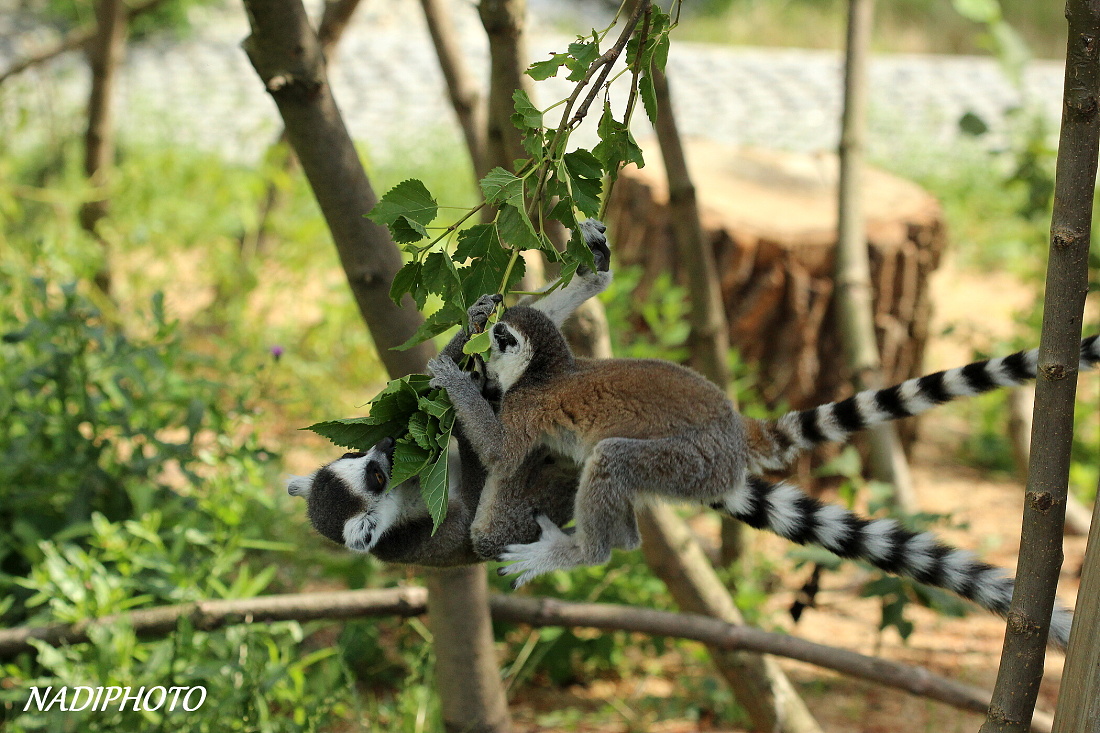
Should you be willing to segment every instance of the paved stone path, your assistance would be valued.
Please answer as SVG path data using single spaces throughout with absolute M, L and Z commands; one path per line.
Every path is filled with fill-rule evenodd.
M 232 3 L 200 19 L 194 36 L 184 41 L 155 40 L 131 45 L 121 88 L 122 124 L 125 134 L 192 143 L 243 160 L 256 160 L 280 127 L 273 103 L 265 94 L 239 45 L 248 30 L 241 5 Z M 832 149 L 836 144 L 840 106 L 841 58 L 834 52 L 748 48 L 674 43 L 668 69 L 682 132 L 729 143 L 808 151 Z M 437 62 L 416 0 L 365 0 L 342 43 L 331 73 L 334 93 L 355 138 L 412 145 L 426 136 L 458 136 Z M 998 128 L 1006 110 L 1020 103 L 1020 96 L 990 58 L 900 55 L 874 57 L 871 70 L 871 147 L 877 155 L 888 155 L 900 143 L 916 149 L 946 144 L 958 134 L 957 119 L 971 109 Z M 79 124 L 88 74 L 79 59 L 71 55 L 0 86 L 0 135 L 41 131 L 44 125 L 16 128 L 12 102 L 16 94 L 31 99 L 49 125 Z M 1063 73 L 1059 62 L 1036 62 L 1025 72 L 1024 93 L 1057 123 Z M 536 0 L 530 53 L 534 60 L 563 47 L 572 39 L 551 32 L 554 14 L 581 12 L 549 0 Z M 473 2 L 455 2 L 456 21 L 473 70 L 487 68 L 487 48 Z M 27 37 L 16 32 L 21 19 L 0 15 L 0 69 L 26 51 Z M 567 95 L 570 84 L 551 80 L 537 85 L 537 102 L 546 105 Z M 649 125 L 639 113 L 636 133 L 645 134 Z

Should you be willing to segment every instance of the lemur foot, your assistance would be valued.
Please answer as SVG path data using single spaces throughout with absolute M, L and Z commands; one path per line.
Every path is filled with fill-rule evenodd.
M 533 543 L 508 545 L 497 559 L 503 562 L 512 562 L 513 564 L 498 568 L 498 576 L 519 575 L 512 583 L 512 590 L 517 589 L 536 577 L 560 569 L 571 567 L 578 563 L 566 560 L 562 555 L 568 555 L 573 543 L 573 538 L 565 533 L 545 515 L 538 515 L 536 519 L 542 530 L 540 539 Z

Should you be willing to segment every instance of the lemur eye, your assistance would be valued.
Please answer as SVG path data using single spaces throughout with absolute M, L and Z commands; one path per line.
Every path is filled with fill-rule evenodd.
M 373 476 L 378 485 L 381 486 L 385 484 L 386 477 L 381 471 L 375 470 Z

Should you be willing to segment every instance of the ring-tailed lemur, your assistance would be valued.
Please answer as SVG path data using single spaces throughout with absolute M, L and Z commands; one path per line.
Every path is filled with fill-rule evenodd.
M 537 543 L 510 543 L 496 558 L 513 564 L 498 569 L 499 574 L 517 574 L 513 588 L 551 570 L 606 563 L 613 548 L 636 548 L 639 540 L 634 504 L 652 497 L 704 503 L 797 542 L 812 542 L 846 557 L 865 559 L 884 569 L 952 590 L 998 614 L 1005 614 L 1013 582 L 966 553 L 938 543 L 931 535 L 909 533 L 891 520 L 862 520 L 842 507 L 819 503 L 791 485 L 767 483 L 751 474 L 782 466 L 813 445 L 846 438 L 855 431 L 904 416 L 915 415 L 953 398 L 1035 378 L 1035 352 L 1026 352 L 912 380 L 884 390 L 862 392 L 847 400 L 763 422 L 740 416 L 720 389 L 693 371 L 667 361 L 622 359 L 598 360 L 574 358 L 556 323 L 534 308 L 510 308 L 491 330 L 492 350 L 486 369 L 504 392 L 498 413 L 451 359 L 435 358 L 429 363 L 434 385 L 445 388 L 469 442 L 489 471 L 471 530 L 475 553 L 488 557 L 499 551 L 498 513 L 507 507 L 500 488 L 508 485 L 533 449 L 547 448 L 583 466 L 574 508 L 575 530 L 569 535 L 548 517 L 537 518 L 543 533 Z M 1071 614 L 1059 607 L 1052 625 L 1052 643 L 1065 647 Z M 1092 337 L 1082 342 L 1082 367 L 1100 363 L 1100 344 Z
M 309 475 L 289 477 L 288 493 L 307 498 L 307 513 L 313 527 L 322 535 L 357 552 L 369 552 L 387 562 L 432 566 L 452 566 L 476 563 L 487 559 L 474 553 L 469 530 L 487 473 L 461 433 L 461 425 L 457 425 L 449 459 L 448 509 L 443 523 L 433 532 L 433 523 L 421 497 L 418 479 L 412 479 L 388 491 L 394 441 L 389 437 L 365 452 L 348 453 Z M 531 542 L 538 538 L 540 530 L 534 514 L 545 515 L 562 525 L 571 519 L 580 468 L 544 449 L 533 451 L 499 494 L 505 505 L 498 514 L 502 544 Z M 590 218 L 581 224 L 581 232 L 594 257 L 595 272 L 582 267 L 566 286 L 556 287 L 540 299 L 524 299 L 558 325 L 565 321 L 582 302 L 604 290 L 609 282 L 610 255 L 603 224 Z M 502 297 L 485 295 L 468 310 L 469 327 L 457 333 L 440 354 L 457 362 L 463 357 L 462 348 L 472 333 L 481 331 Z M 479 388 L 489 401 L 500 396 L 495 385 L 475 373 Z

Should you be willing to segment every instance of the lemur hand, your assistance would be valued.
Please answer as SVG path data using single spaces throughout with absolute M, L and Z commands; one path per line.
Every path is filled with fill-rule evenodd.
M 594 218 L 590 218 L 580 223 L 582 235 L 593 255 L 595 267 L 598 272 L 605 272 L 609 270 L 611 255 L 606 236 L 606 225 Z M 584 274 L 587 268 L 582 267 L 578 269 L 579 274 Z
M 475 303 L 468 308 L 467 312 L 469 328 L 471 333 L 480 333 L 484 329 L 489 317 L 503 299 L 503 296 L 499 294 L 484 294 Z
M 436 357 L 428 361 L 428 370 L 432 377 L 428 385 L 434 388 L 442 388 L 450 394 L 466 387 L 476 388 L 469 374 L 465 372 L 451 359 L 447 357 Z

